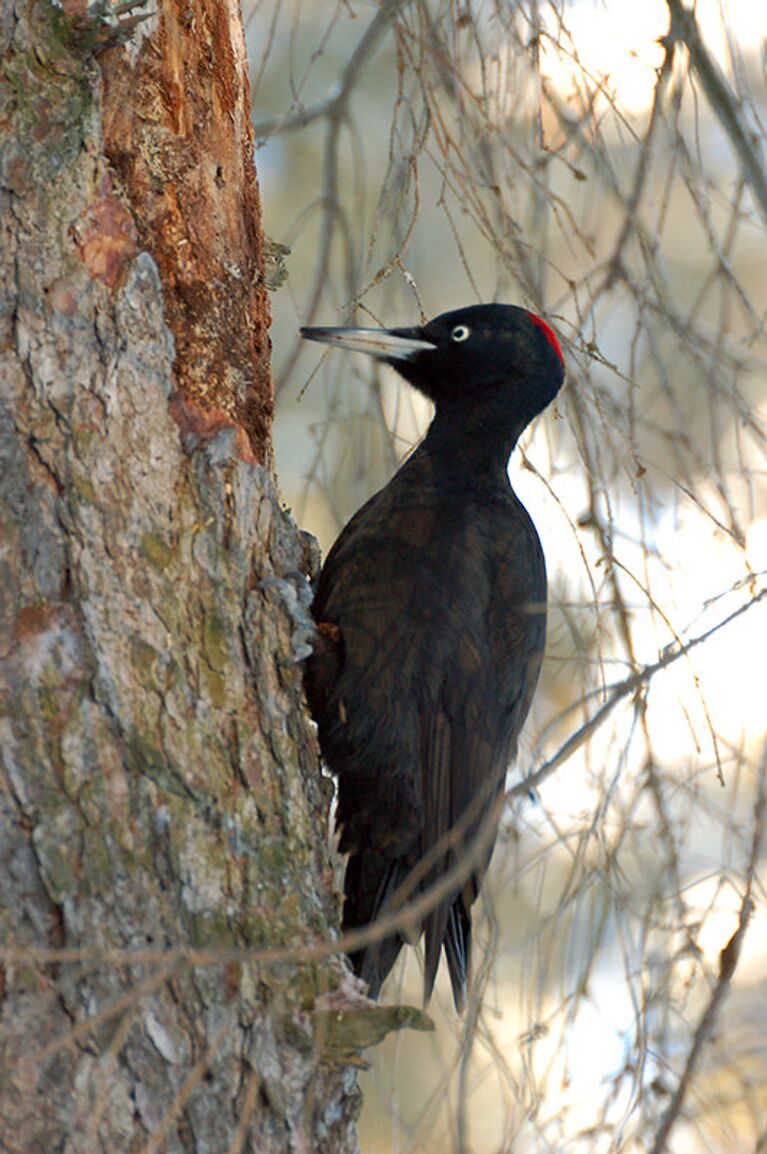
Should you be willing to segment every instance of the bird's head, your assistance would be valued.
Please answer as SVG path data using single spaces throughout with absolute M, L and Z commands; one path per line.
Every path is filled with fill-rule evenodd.
M 521 307 L 503 304 L 485 304 L 444 313 L 420 327 L 385 329 L 349 328 L 302 328 L 302 337 L 371 355 L 393 366 L 401 376 L 435 402 L 438 408 L 451 407 L 454 402 L 482 405 L 496 414 L 506 413 L 523 426 L 546 407 L 561 389 L 565 373 L 563 356 L 556 335 L 545 321 Z

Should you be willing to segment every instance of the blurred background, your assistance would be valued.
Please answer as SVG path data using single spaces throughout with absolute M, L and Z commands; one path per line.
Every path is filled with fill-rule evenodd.
M 512 483 L 538 526 L 548 559 L 551 600 L 547 658 L 537 700 L 509 781 L 509 802 L 478 917 L 475 997 L 463 1020 L 457 1020 L 442 976 L 432 1005 L 436 1034 L 402 1033 L 371 1053 L 359 1139 L 364 1153 L 611 1151 L 767 1152 L 767 930 L 764 844 L 767 615 L 767 337 L 766 5 L 749 0 L 699 0 L 692 15 L 676 0 L 567 0 L 551 4 L 494 0 L 256 0 L 245 5 L 264 226 L 272 241 L 289 247 L 287 280 L 273 293 L 277 472 L 285 501 L 326 552 L 344 522 L 393 472 L 429 424 L 429 407 L 385 368 L 297 340 L 300 324 L 410 324 L 448 309 L 491 299 L 522 304 L 545 316 L 563 339 L 569 380 L 558 401 L 526 436 L 511 464 Z M 413 950 L 391 977 L 383 998 L 419 1004 L 421 978 Z

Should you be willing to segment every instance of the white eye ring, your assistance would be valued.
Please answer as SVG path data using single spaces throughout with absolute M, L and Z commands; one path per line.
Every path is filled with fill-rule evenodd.
M 458 325 L 451 331 L 451 339 L 457 342 L 462 342 L 468 339 L 471 331 L 469 327 L 465 325 Z

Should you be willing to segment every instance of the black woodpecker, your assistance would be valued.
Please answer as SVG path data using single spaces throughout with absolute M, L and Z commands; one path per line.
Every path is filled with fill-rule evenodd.
M 390 481 L 355 514 L 330 551 L 319 578 L 312 609 L 318 632 L 305 677 L 308 702 L 317 725 L 322 756 L 338 780 L 338 822 L 341 850 L 349 855 L 345 880 L 344 931 L 365 926 L 442 882 L 443 893 L 414 929 L 425 937 L 424 997 L 428 1002 L 444 947 L 456 1008 L 463 1009 L 470 973 L 471 911 L 491 856 L 506 773 L 535 690 L 544 651 L 547 589 L 544 557 L 535 527 L 510 485 L 506 466 L 522 430 L 555 398 L 564 381 L 564 359 L 556 335 L 545 321 L 520 307 L 493 303 L 449 312 L 421 326 L 395 329 L 303 328 L 305 338 L 369 354 L 389 364 L 436 405 L 426 437 Z M 355 970 L 376 998 L 406 938 L 396 931 L 350 955 Z

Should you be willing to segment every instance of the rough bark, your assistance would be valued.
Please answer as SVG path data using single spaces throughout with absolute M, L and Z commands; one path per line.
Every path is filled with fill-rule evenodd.
M 305 651 L 307 547 L 280 508 L 267 470 L 268 364 L 256 187 L 244 159 L 249 150 L 243 58 L 232 49 L 235 6 L 218 1 L 194 11 L 220 10 L 218 23 L 182 28 L 185 6 L 165 3 L 136 43 L 100 58 L 111 70 L 107 141 L 102 128 L 100 69 L 92 53 L 111 29 L 87 20 L 80 6 L 6 0 L 0 14 L 0 836 L 0 1137 L 9 1151 L 353 1151 L 357 1101 L 354 1076 L 317 1045 L 316 1000 L 342 980 L 338 959 L 270 965 L 245 951 L 331 939 L 338 915 L 326 845 L 326 800 L 302 704 L 300 666 L 289 662 Z M 169 164 L 195 133 L 181 114 L 199 115 L 203 70 L 189 72 L 174 94 L 176 121 L 164 104 L 148 126 L 144 101 L 158 74 L 165 85 L 172 60 L 206 58 L 214 96 L 234 134 L 199 164 L 202 205 L 189 202 L 192 175 Z M 220 291 L 228 306 L 205 316 L 203 294 L 218 254 L 201 241 L 194 268 L 177 258 L 199 242 L 194 216 L 205 213 L 223 251 L 229 238 L 236 250 Z M 158 188 L 144 186 L 146 170 L 130 160 L 133 149 L 158 166 Z M 248 313 L 257 318 L 251 343 L 230 336 Z M 141 125 L 131 114 L 130 68 L 137 70 Z M 220 168 L 227 199 L 215 201 Z M 198 51 L 177 53 L 179 36 Z M 236 210 L 235 182 L 247 190 Z
M 269 306 L 265 283 L 260 204 L 255 174 L 246 53 L 238 3 L 215 0 L 196 0 L 196 4 L 165 2 L 156 25 L 143 40 L 102 58 L 104 85 L 104 146 L 121 191 L 130 200 L 141 246 L 152 254 L 162 275 L 166 319 L 175 341 L 177 378 L 182 395 L 208 409 L 221 409 L 246 430 L 258 462 L 269 461 L 273 406 L 268 347 Z

